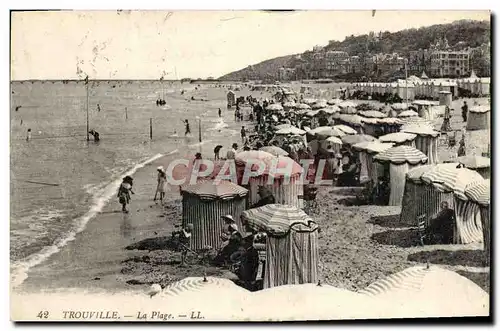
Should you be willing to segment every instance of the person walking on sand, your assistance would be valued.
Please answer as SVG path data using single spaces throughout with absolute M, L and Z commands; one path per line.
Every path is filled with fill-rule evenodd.
M 32 136 L 31 129 L 32 128 L 28 128 L 27 133 L 26 141 L 29 142 L 31 139 L 31 134 Z
M 246 131 L 244 126 L 243 125 L 240 132 L 241 136 L 243 145 L 244 144 L 245 144 L 246 135 Z
M 457 152 L 457 156 L 459 157 L 464 156 L 466 155 L 465 138 L 465 134 L 462 133 L 462 135 L 461 139 L 459 143 L 459 147 Z
M 186 118 L 185 123 L 185 136 L 188 136 L 186 135 L 191 134 L 190 127 L 188 120 Z
M 468 110 L 468 106 L 466 101 L 464 101 L 464 103 L 461 109 L 462 109 L 462 114 L 463 122 L 466 122 L 467 120 Z
M 220 160 L 220 154 L 219 156 L 220 151 L 223 146 L 221 145 L 217 145 L 214 149 L 214 159 L 216 160 Z
M 159 192 L 160 203 L 163 204 L 163 199 L 165 196 L 166 175 L 166 174 L 163 167 L 161 166 L 157 168 L 158 175 L 157 176 L 157 187 L 154 199 L 154 201 L 156 201 L 157 195 Z
M 232 144 L 232 149 L 228 151 L 226 155 L 226 159 L 230 160 L 235 159 L 236 153 L 238 147 L 239 146 L 235 143 Z
M 218 116 L 221 117 L 222 113 L 221 108 L 219 108 L 218 111 Z
M 124 177 L 118 191 L 118 195 L 117 196 L 119 200 L 119 202 L 122 206 L 122 212 L 127 213 L 129 212 L 126 207 L 130 202 L 131 198 L 130 193 L 135 194 L 132 189 L 133 185 L 133 179 L 129 176 L 125 176 L 127 177 Z

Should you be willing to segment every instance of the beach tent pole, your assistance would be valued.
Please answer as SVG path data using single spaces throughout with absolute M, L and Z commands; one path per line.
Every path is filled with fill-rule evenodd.
M 202 136 L 201 123 L 201 118 L 199 118 L 199 141 L 201 144 L 202 140 Z
M 86 91 L 86 123 L 87 141 L 89 141 L 90 140 L 89 135 L 89 86 L 88 75 L 85 79 Z
M 152 140 L 153 136 L 152 122 L 152 118 L 150 118 L 150 140 Z

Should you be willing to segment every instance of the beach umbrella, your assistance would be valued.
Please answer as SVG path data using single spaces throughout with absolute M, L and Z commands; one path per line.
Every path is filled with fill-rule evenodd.
M 283 103 L 283 107 L 286 108 L 294 108 L 296 107 L 296 103 L 292 101 L 288 101 L 288 102 Z
M 313 117 L 317 115 L 318 113 L 319 115 L 320 110 L 310 110 L 312 111 L 308 111 L 305 115 L 309 117 Z
M 401 123 L 405 126 L 425 126 L 432 127 L 432 123 L 429 121 L 425 119 L 420 117 L 412 116 L 413 117 L 409 117 L 399 118 L 400 122 Z
M 219 321 L 224 320 L 241 320 L 245 318 L 244 310 L 245 306 L 252 294 L 251 292 L 237 285 L 233 281 L 224 278 L 206 277 L 188 277 L 167 286 L 158 297 L 160 301 L 155 304 L 158 305 L 166 304 L 170 307 L 175 307 L 173 311 L 177 314 L 186 314 L 191 311 L 201 311 L 205 320 Z M 217 297 L 217 305 L 213 304 L 213 297 Z
M 439 169 L 439 171 L 435 175 L 433 183 L 441 184 L 444 189 L 451 191 L 457 196 L 463 200 L 468 199 L 465 195 L 465 188 L 468 184 L 479 181 L 483 180 L 482 176 L 477 172 L 473 170 L 461 167 L 450 168 L 444 167 Z
M 358 127 L 362 126 L 362 119 L 364 118 L 358 115 L 348 114 L 334 114 L 333 116 L 340 121 L 346 123 L 346 124 Z
M 490 236 L 491 227 L 490 222 L 490 194 L 491 196 L 490 181 L 488 180 L 484 180 L 472 183 L 471 183 L 466 186 L 465 193 L 466 197 L 472 202 L 479 206 L 481 221 L 483 232 L 483 237 L 484 249 L 489 255 L 490 251 L 490 243 L 491 245 Z
M 294 126 L 289 126 L 291 127 L 285 128 L 280 129 L 274 133 L 277 135 L 290 135 L 288 134 L 297 135 L 303 135 L 307 132 Z
M 403 111 L 408 109 L 408 105 L 405 103 L 395 103 L 391 105 L 392 109 L 399 111 Z
M 354 145 L 363 142 L 369 142 L 374 141 L 377 139 L 374 137 L 369 135 L 361 134 L 356 134 L 354 135 L 347 135 L 342 137 L 342 143 L 349 145 Z
M 327 104 L 330 105 L 337 105 L 343 102 L 342 101 L 341 99 L 331 99 L 327 101 Z
M 465 166 L 466 168 L 471 169 L 475 169 L 490 168 L 490 158 L 485 157 L 476 155 L 465 155 L 467 156 L 462 156 L 457 158 L 456 161 L 457 162 Z
M 380 153 L 374 157 L 374 160 L 381 162 L 389 162 L 394 164 L 398 164 L 407 163 L 413 165 L 426 163 L 428 159 L 427 156 L 417 149 L 413 147 L 409 146 L 402 145 L 398 146 L 392 147 Z
M 472 201 L 480 205 L 485 206 L 490 206 L 490 198 L 491 194 L 490 181 L 485 179 L 471 183 L 466 186 L 465 192 L 465 196 Z
M 346 134 L 344 132 L 338 129 L 328 126 L 323 126 L 315 128 L 307 132 L 310 133 L 308 134 L 320 136 L 327 137 L 333 136 L 340 137 L 344 136 Z
M 395 145 L 392 143 L 383 143 L 377 140 L 370 142 L 363 142 L 353 145 L 353 148 L 357 150 L 363 151 L 367 151 L 369 153 L 380 153 L 388 149 L 393 147 Z
M 198 196 L 199 200 L 227 199 L 231 199 L 237 197 L 243 198 L 248 194 L 248 190 L 227 180 L 216 181 L 209 179 L 200 179 L 196 184 L 190 185 L 186 185 L 181 187 L 181 194 L 190 194 Z
M 282 111 L 283 109 L 283 108 L 280 103 L 275 103 L 270 105 L 265 109 L 272 111 Z
M 302 321 L 325 320 L 380 318 L 387 310 L 386 306 L 379 301 L 358 293 L 326 284 L 302 284 L 298 285 L 285 285 L 257 291 L 252 293 L 251 300 L 247 306 L 251 309 L 249 315 L 254 316 L 257 320 L 269 322 L 270 321 Z M 267 307 L 279 307 L 279 309 L 270 309 Z M 266 301 L 266 308 L 261 304 Z
M 357 103 L 350 101 L 344 101 L 338 104 L 338 105 L 341 109 L 346 108 L 355 108 L 357 105 Z
M 302 102 L 310 106 L 311 106 L 317 102 L 317 99 L 310 98 L 306 98 L 302 100 Z
M 436 137 L 441 134 L 440 133 L 439 131 L 434 130 L 431 126 L 423 125 L 407 125 L 403 126 L 401 131 L 403 132 L 412 133 L 422 136 L 429 136 Z
M 288 156 L 288 152 L 277 146 L 265 146 L 259 149 L 263 151 L 264 151 L 276 156 Z
M 359 110 L 358 115 L 368 118 L 383 118 L 387 117 L 387 115 L 379 111 L 373 110 L 369 110 L 365 111 L 360 111 Z
M 434 182 L 438 182 L 442 181 L 440 171 L 441 168 L 451 168 L 451 169 L 455 168 L 460 165 L 457 163 L 439 163 L 441 164 L 437 164 L 433 167 L 421 175 L 421 179 L 424 183 L 431 184 Z
M 413 142 L 417 136 L 416 134 L 403 132 L 399 132 L 395 133 L 392 133 L 384 135 L 379 137 L 380 142 L 391 142 L 399 145 L 400 144 L 409 144 L 413 143 Z
M 284 124 L 279 124 L 275 126 L 274 127 L 275 130 L 286 129 L 292 127 L 292 125 L 288 123 L 282 123 Z
M 290 205 L 274 204 L 269 204 L 264 206 L 247 210 L 241 215 L 249 227 L 257 231 L 267 232 L 273 235 L 286 235 L 292 226 L 297 229 L 308 229 L 312 226 L 317 227 L 310 216 L 308 215 L 302 210 Z
M 259 150 L 260 151 L 252 150 L 250 151 L 245 151 L 238 153 L 235 157 L 235 161 L 236 165 L 240 166 L 244 166 L 249 162 L 253 163 L 257 161 L 262 161 L 267 164 L 270 161 L 276 158 L 277 157 L 267 152 Z M 256 167 L 256 164 L 252 164 L 252 171 L 256 170 L 255 165 Z
M 358 293 L 374 298 L 378 298 L 383 302 L 391 302 L 394 306 L 393 314 L 397 316 L 419 317 L 470 316 L 489 316 L 489 295 L 472 281 L 452 271 L 434 266 L 414 266 L 375 282 Z
M 325 108 L 321 109 L 321 111 L 323 111 L 328 114 L 332 114 L 340 112 L 340 108 L 338 106 L 332 105 L 334 106 L 329 106 Z
M 264 288 L 290 284 L 316 283 L 318 279 L 318 264 L 319 260 L 318 243 L 318 225 L 303 210 L 293 206 L 278 204 L 269 204 L 264 206 L 247 210 L 242 215 L 243 222 L 252 230 L 267 233 L 266 244 L 266 261 L 264 277 Z
M 327 105 L 326 101 L 319 101 L 315 103 L 311 106 L 312 108 L 313 109 L 319 109 L 326 108 L 327 106 Z
M 358 134 L 358 132 L 352 128 L 346 125 L 341 124 L 339 125 L 334 125 L 333 128 L 337 129 L 343 132 L 348 135 L 354 135 Z
M 295 109 L 302 110 L 308 110 L 312 108 L 307 104 L 303 103 L 302 103 L 300 103 L 295 106 Z
M 399 113 L 397 117 L 400 118 L 413 117 L 417 117 L 420 115 L 415 111 L 411 110 L 407 110 L 405 111 L 401 111 L 403 112 Z
M 332 136 L 333 137 L 329 137 L 323 141 L 321 145 L 325 150 L 330 145 L 337 145 L 339 146 L 343 144 L 342 140 L 340 138 Z M 336 152 L 340 151 L 340 147 L 333 150 L 337 151 Z

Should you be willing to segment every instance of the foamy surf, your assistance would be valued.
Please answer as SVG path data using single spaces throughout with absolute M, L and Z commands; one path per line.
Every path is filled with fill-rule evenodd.
M 40 252 L 33 254 L 22 260 L 14 262 L 11 267 L 11 287 L 14 288 L 22 284 L 28 278 L 28 274 L 29 269 L 41 263 L 46 260 L 52 255 L 58 252 L 62 248 L 75 239 L 76 235 L 84 230 L 89 221 L 99 214 L 109 201 L 116 193 L 121 182 L 124 176 L 132 176 L 138 170 L 164 156 L 164 154 L 156 154 L 156 155 L 144 161 L 137 164 L 130 170 L 118 176 L 113 176 L 113 181 L 101 189 L 86 187 L 87 191 L 93 191 L 94 195 L 93 203 L 89 211 L 75 220 L 75 227 L 71 232 L 67 233 L 65 237 L 58 240 L 51 245 L 43 248 Z M 166 155 L 174 154 L 178 150 L 174 150 Z

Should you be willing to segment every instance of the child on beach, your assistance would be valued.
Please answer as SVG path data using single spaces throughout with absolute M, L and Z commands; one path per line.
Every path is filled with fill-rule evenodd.
M 190 242 L 193 229 L 193 224 L 189 223 L 182 230 L 174 232 L 172 232 L 172 236 L 177 238 L 178 242 L 178 246 L 181 251 L 181 265 L 184 266 L 188 250 L 190 250 Z
M 118 196 L 119 202 L 122 206 L 122 210 L 124 213 L 128 213 L 128 211 L 126 207 L 130 202 L 131 198 L 130 193 L 135 194 L 132 189 L 133 183 L 133 179 L 129 176 L 125 176 L 127 177 L 124 177 L 122 182 L 119 188 L 117 198 Z
M 155 202 L 158 192 L 160 195 L 160 203 L 163 204 L 163 199 L 165 195 L 165 194 L 166 174 L 162 166 L 161 166 L 157 168 L 158 175 L 157 178 L 157 187 L 154 199 Z

